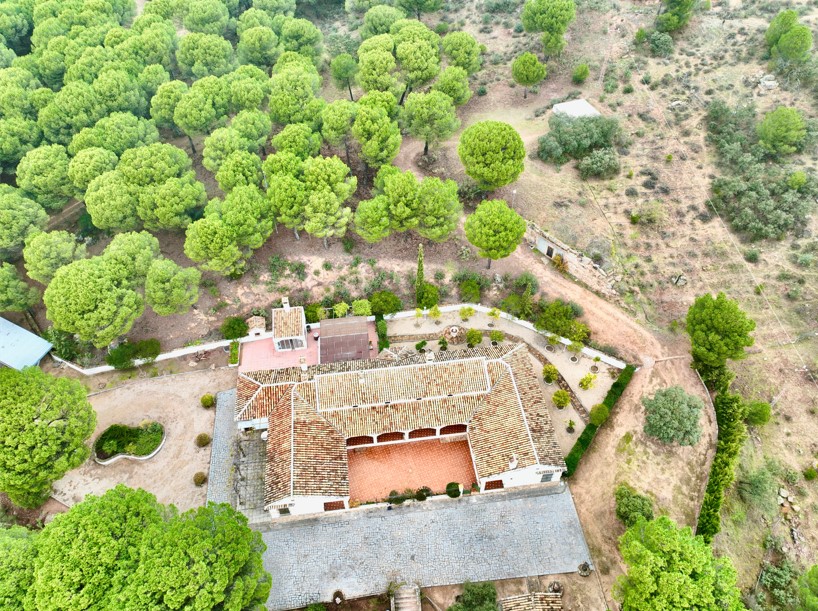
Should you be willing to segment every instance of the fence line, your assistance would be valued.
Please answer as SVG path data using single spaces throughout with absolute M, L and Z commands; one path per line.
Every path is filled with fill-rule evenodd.
M 228 347 L 233 341 L 237 341 L 241 344 L 251 342 L 272 339 L 274 335 L 272 331 L 265 331 L 257 335 L 247 336 L 236 340 L 220 340 L 203 344 L 175 349 L 157 356 L 153 361 L 143 359 L 135 360 L 133 365 L 138 366 L 177 358 L 205 351 Z M 55 360 L 84 375 L 89 376 L 115 371 L 114 367 L 105 365 L 89 368 L 83 368 L 74 363 L 59 357 L 52 350 L 51 355 Z M 623 361 L 591 348 L 583 347 L 582 354 L 592 359 L 599 357 L 601 362 L 622 370 L 627 365 Z M 502 311 L 498 309 L 501 319 L 517 325 L 544 337 L 548 337 L 554 334 L 538 330 L 529 322 Z M 462 307 L 471 307 L 477 312 L 485 314 L 495 309 L 478 304 L 459 304 L 439 306 L 440 313 L 458 313 Z M 385 320 L 396 320 L 416 318 L 416 310 L 407 310 L 385 316 Z M 567 347 L 572 341 L 562 337 L 558 337 L 559 342 Z M 309 323 L 312 330 L 320 329 L 320 323 Z M 375 316 L 368 316 L 367 321 L 375 321 Z M 425 310 L 424 317 L 428 317 L 428 310 Z

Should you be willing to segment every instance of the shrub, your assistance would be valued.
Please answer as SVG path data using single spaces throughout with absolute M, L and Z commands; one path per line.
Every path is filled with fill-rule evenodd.
M 489 334 L 490 341 L 500 343 L 504 340 L 504 332 L 497 330 L 492 330 Z
M 758 469 L 746 474 L 738 480 L 736 487 L 740 497 L 743 502 L 750 507 L 755 507 L 764 513 L 770 515 L 776 508 L 776 482 L 770 471 L 765 465 Z
M 593 151 L 587 156 L 579 161 L 578 167 L 581 176 L 584 180 L 590 177 L 605 178 L 610 178 L 617 175 L 620 170 L 620 163 L 619 158 L 614 149 L 610 148 L 604 148 Z
M 373 314 L 382 316 L 399 312 L 403 306 L 399 297 L 394 293 L 388 290 L 384 290 L 373 293 L 370 297 L 370 303 Z
M 621 138 L 621 131 L 618 120 L 599 116 L 592 117 L 569 118 L 559 114 L 555 114 L 549 120 L 550 131 L 539 139 L 538 157 L 544 161 L 549 161 L 557 163 L 564 163 L 570 159 L 581 159 L 597 149 L 610 148 L 618 144 Z
M 153 362 L 160 353 L 161 347 L 158 339 L 149 339 L 133 343 L 125 341 L 116 348 L 112 349 L 106 356 L 106 363 L 118 370 L 127 369 L 134 367 L 134 360 L 143 360 L 148 363 Z
M 803 475 L 804 479 L 808 481 L 812 481 L 818 478 L 818 471 L 813 467 L 808 467 L 803 471 Z
M 455 482 L 451 482 L 446 485 L 446 494 L 451 498 L 456 498 L 460 496 L 459 483 Z
M 552 400 L 554 405 L 561 409 L 569 405 L 571 401 L 571 397 L 569 392 L 564 390 L 558 390 L 553 393 Z
M 420 352 L 424 351 L 427 344 L 427 340 L 423 340 L 415 344 L 415 350 L 419 352 Z
M 196 436 L 195 441 L 197 447 L 203 448 L 208 446 L 211 443 L 212 439 L 210 435 L 206 433 L 201 433 Z
M 459 314 L 462 321 L 465 322 L 472 316 L 476 313 L 473 307 L 468 306 L 460 307 Z
M 480 285 L 474 279 L 468 279 L 461 282 L 458 287 L 461 301 L 472 303 L 480 303 L 481 295 Z
M 673 53 L 673 39 L 669 34 L 662 32 L 655 32 L 650 35 L 649 40 L 650 51 L 653 56 L 666 57 Z
M 193 477 L 193 482 L 197 487 L 201 487 L 207 482 L 208 478 L 206 473 L 202 472 L 196 472 Z
M 589 68 L 587 64 L 579 64 L 574 70 L 572 74 L 572 83 L 579 85 L 585 82 L 589 75 Z
M 312 303 L 304 306 L 305 319 L 307 324 L 312 324 L 320 322 L 324 317 L 324 309 L 321 303 Z
M 617 487 L 615 492 L 616 510 L 617 518 L 624 524 L 626 528 L 629 528 L 643 518 L 648 521 L 652 521 L 654 517 L 653 510 L 653 504 L 650 498 L 639 494 L 629 486 L 622 484 Z
M 688 394 L 679 386 L 673 386 L 668 388 L 657 391 L 653 398 L 644 397 L 642 401 L 646 414 L 646 420 L 644 430 L 647 435 L 654 437 L 667 444 L 676 443 L 683 446 L 694 445 L 699 441 L 701 430 L 699 422 L 703 403 L 699 398 Z
M 426 490 L 422 489 L 420 489 L 416 491 L 414 496 L 415 500 L 420 501 L 424 501 L 426 500 L 428 495 L 427 494 Z
M 589 335 L 589 330 L 587 326 L 580 322 L 575 320 L 575 313 L 571 305 L 560 300 L 555 300 L 540 307 L 540 312 L 534 323 L 536 328 L 540 330 L 544 330 L 571 340 L 581 342 L 586 340 Z
M 532 294 L 536 294 L 539 290 L 539 282 L 534 274 L 526 271 L 516 276 L 513 282 L 513 287 L 517 292 L 522 293 L 528 291 Z
M 238 341 L 235 340 L 230 343 L 229 348 L 228 364 L 233 365 L 238 364 L 239 360 L 239 347 L 240 345 Z
M 380 320 L 376 320 L 376 331 L 378 338 L 378 350 L 380 351 L 384 349 L 389 347 L 390 344 L 388 339 L 387 330 L 387 323 L 382 319 L 378 319 Z
M 156 422 L 149 422 L 136 427 L 114 424 L 107 428 L 95 441 L 94 448 L 96 453 L 99 458 L 105 459 L 117 454 L 128 454 L 136 456 L 146 456 L 152 453 L 161 443 L 164 432 L 162 425 Z
M 447 351 L 448 347 L 448 342 L 445 337 L 441 337 L 438 341 L 438 346 L 439 350 L 443 351 Z
M 580 388 L 584 390 L 588 390 L 592 388 L 595 384 L 595 379 L 596 381 L 597 376 L 596 374 L 588 373 L 580 379 L 579 384 Z
M 558 379 L 559 374 L 558 370 L 554 365 L 549 363 L 543 366 L 542 372 L 543 380 L 550 384 L 554 382 Z
M 369 300 L 363 299 L 358 300 L 354 300 L 352 303 L 352 309 L 353 315 L 358 316 L 370 316 L 372 313 L 371 304 Z
M 609 417 L 610 411 L 606 405 L 602 404 L 597 404 L 591 409 L 589 422 L 599 427 L 606 422 Z
M 229 340 L 237 339 L 246 336 L 249 330 L 247 323 L 241 317 L 228 317 L 223 322 L 220 329 L 223 337 Z
M 760 251 L 754 248 L 753 249 L 749 249 L 744 253 L 744 257 L 747 262 L 754 263 L 758 263 L 760 256 Z
M 346 316 L 349 311 L 350 307 L 348 304 L 342 301 L 342 302 L 335 304 L 332 309 L 333 311 L 333 316 L 336 318 L 342 318 Z
M 483 339 L 483 335 L 481 331 L 477 329 L 469 329 L 466 333 L 466 337 L 467 345 L 470 349 L 474 347 L 481 343 Z
M 203 395 L 200 399 L 201 406 L 205 408 L 211 408 L 215 406 L 216 400 L 213 394 L 208 393 L 208 394 Z
M 771 407 L 769 403 L 761 401 L 751 401 L 746 406 L 746 411 L 745 422 L 750 425 L 756 427 L 765 425 L 771 419 Z
M 430 283 L 425 283 L 422 291 L 422 295 L 418 302 L 418 306 L 424 309 L 428 309 L 438 304 L 439 302 L 439 292 L 437 287 Z

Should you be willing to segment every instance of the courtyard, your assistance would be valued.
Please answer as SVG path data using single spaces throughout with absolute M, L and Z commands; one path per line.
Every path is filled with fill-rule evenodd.
M 565 484 L 548 488 L 523 488 L 457 498 L 439 497 L 420 502 L 410 502 L 388 510 L 383 506 L 305 517 L 282 518 L 269 525 L 257 526 L 267 547 L 263 560 L 265 569 L 271 573 L 274 585 L 266 606 L 273 611 L 306 606 L 311 603 L 330 600 L 339 589 L 347 599 L 379 594 L 385 591 L 389 583 L 418 583 L 424 586 L 435 586 L 518 577 L 575 573 L 580 564 L 591 560 L 570 491 Z
M 450 439 L 445 437 L 431 440 L 421 440 L 359 448 L 352 448 L 348 451 L 350 504 L 384 500 L 394 490 L 401 492 L 407 489 L 416 490 L 425 486 L 437 493 L 445 491 L 446 485 L 451 482 L 457 482 L 467 489 L 477 482 L 469 444 L 461 434 Z

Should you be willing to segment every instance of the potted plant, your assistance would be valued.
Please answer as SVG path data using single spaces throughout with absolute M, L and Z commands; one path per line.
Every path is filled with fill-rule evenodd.
M 424 353 L 427 343 L 426 339 L 421 341 L 415 344 L 415 348 L 418 353 Z
M 569 405 L 571 398 L 569 392 L 561 389 L 556 391 L 552 396 L 552 400 L 555 406 L 560 410 L 564 408 Z
M 501 331 L 497 330 L 492 330 L 489 334 L 489 336 L 492 346 L 496 346 L 504 340 L 504 335 Z
M 471 316 L 475 314 L 475 309 L 469 306 L 465 306 L 459 309 L 459 313 L 460 317 L 463 322 L 467 322 Z
M 488 324 L 489 327 L 494 327 L 495 322 L 499 319 L 500 315 L 500 310 L 497 308 L 491 308 L 487 314 L 491 320 Z
M 574 421 L 569 419 L 567 422 L 566 430 L 569 434 L 573 434 L 575 431 L 575 423 Z
M 590 369 L 591 373 L 596 373 L 599 371 L 599 367 L 598 363 L 602 360 L 599 356 L 595 356 L 593 360 L 594 362 Z
M 543 366 L 542 373 L 544 382 L 548 385 L 553 384 L 557 380 L 559 375 L 558 370 L 554 365 L 549 363 Z
M 573 363 L 579 363 L 579 355 L 583 348 L 583 343 L 579 342 L 572 341 L 570 345 L 566 348 L 572 353 L 572 355 L 569 360 Z
M 442 314 L 438 306 L 434 305 L 429 311 L 429 317 L 434 320 L 434 324 L 440 324 L 440 319 Z
M 552 353 L 556 351 L 556 345 L 560 343 L 558 336 L 554 335 L 555 334 L 550 334 L 547 339 L 548 344 L 546 347 L 547 351 Z
M 447 351 L 448 347 L 448 343 L 447 338 L 443 337 L 438 340 L 438 346 L 440 351 Z
M 588 390 L 594 387 L 595 381 L 597 377 L 596 374 L 588 373 L 580 379 L 579 384 L 580 388 L 584 390 Z
M 416 321 L 415 323 L 415 327 L 420 327 L 421 323 L 421 319 L 423 318 L 423 310 L 420 308 L 416 308 L 415 311 L 415 317 Z

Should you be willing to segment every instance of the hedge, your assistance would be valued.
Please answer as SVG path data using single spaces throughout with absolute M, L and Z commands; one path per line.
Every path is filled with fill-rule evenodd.
M 378 350 L 379 352 L 389 347 L 390 345 L 387 334 L 387 324 L 382 315 L 376 315 L 376 330 L 378 338 Z
M 583 431 L 568 454 L 565 459 L 567 469 L 565 473 L 565 477 L 570 477 L 575 471 L 583 455 L 590 445 L 601 425 L 588 424 Z M 627 365 L 622 371 L 617 379 L 611 387 L 602 403 L 608 408 L 609 413 L 612 412 L 614 407 L 628 385 L 636 369 L 631 365 Z
M 733 483 L 739 453 L 746 437 L 746 426 L 743 421 L 745 410 L 742 399 L 739 395 L 723 392 L 716 395 L 714 403 L 718 428 L 718 436 L 716 452 L 712 465 L 697 525 L 697 534 L 702 535 L 709 544 L 720 529 L 720 512 L 725 490 Z

